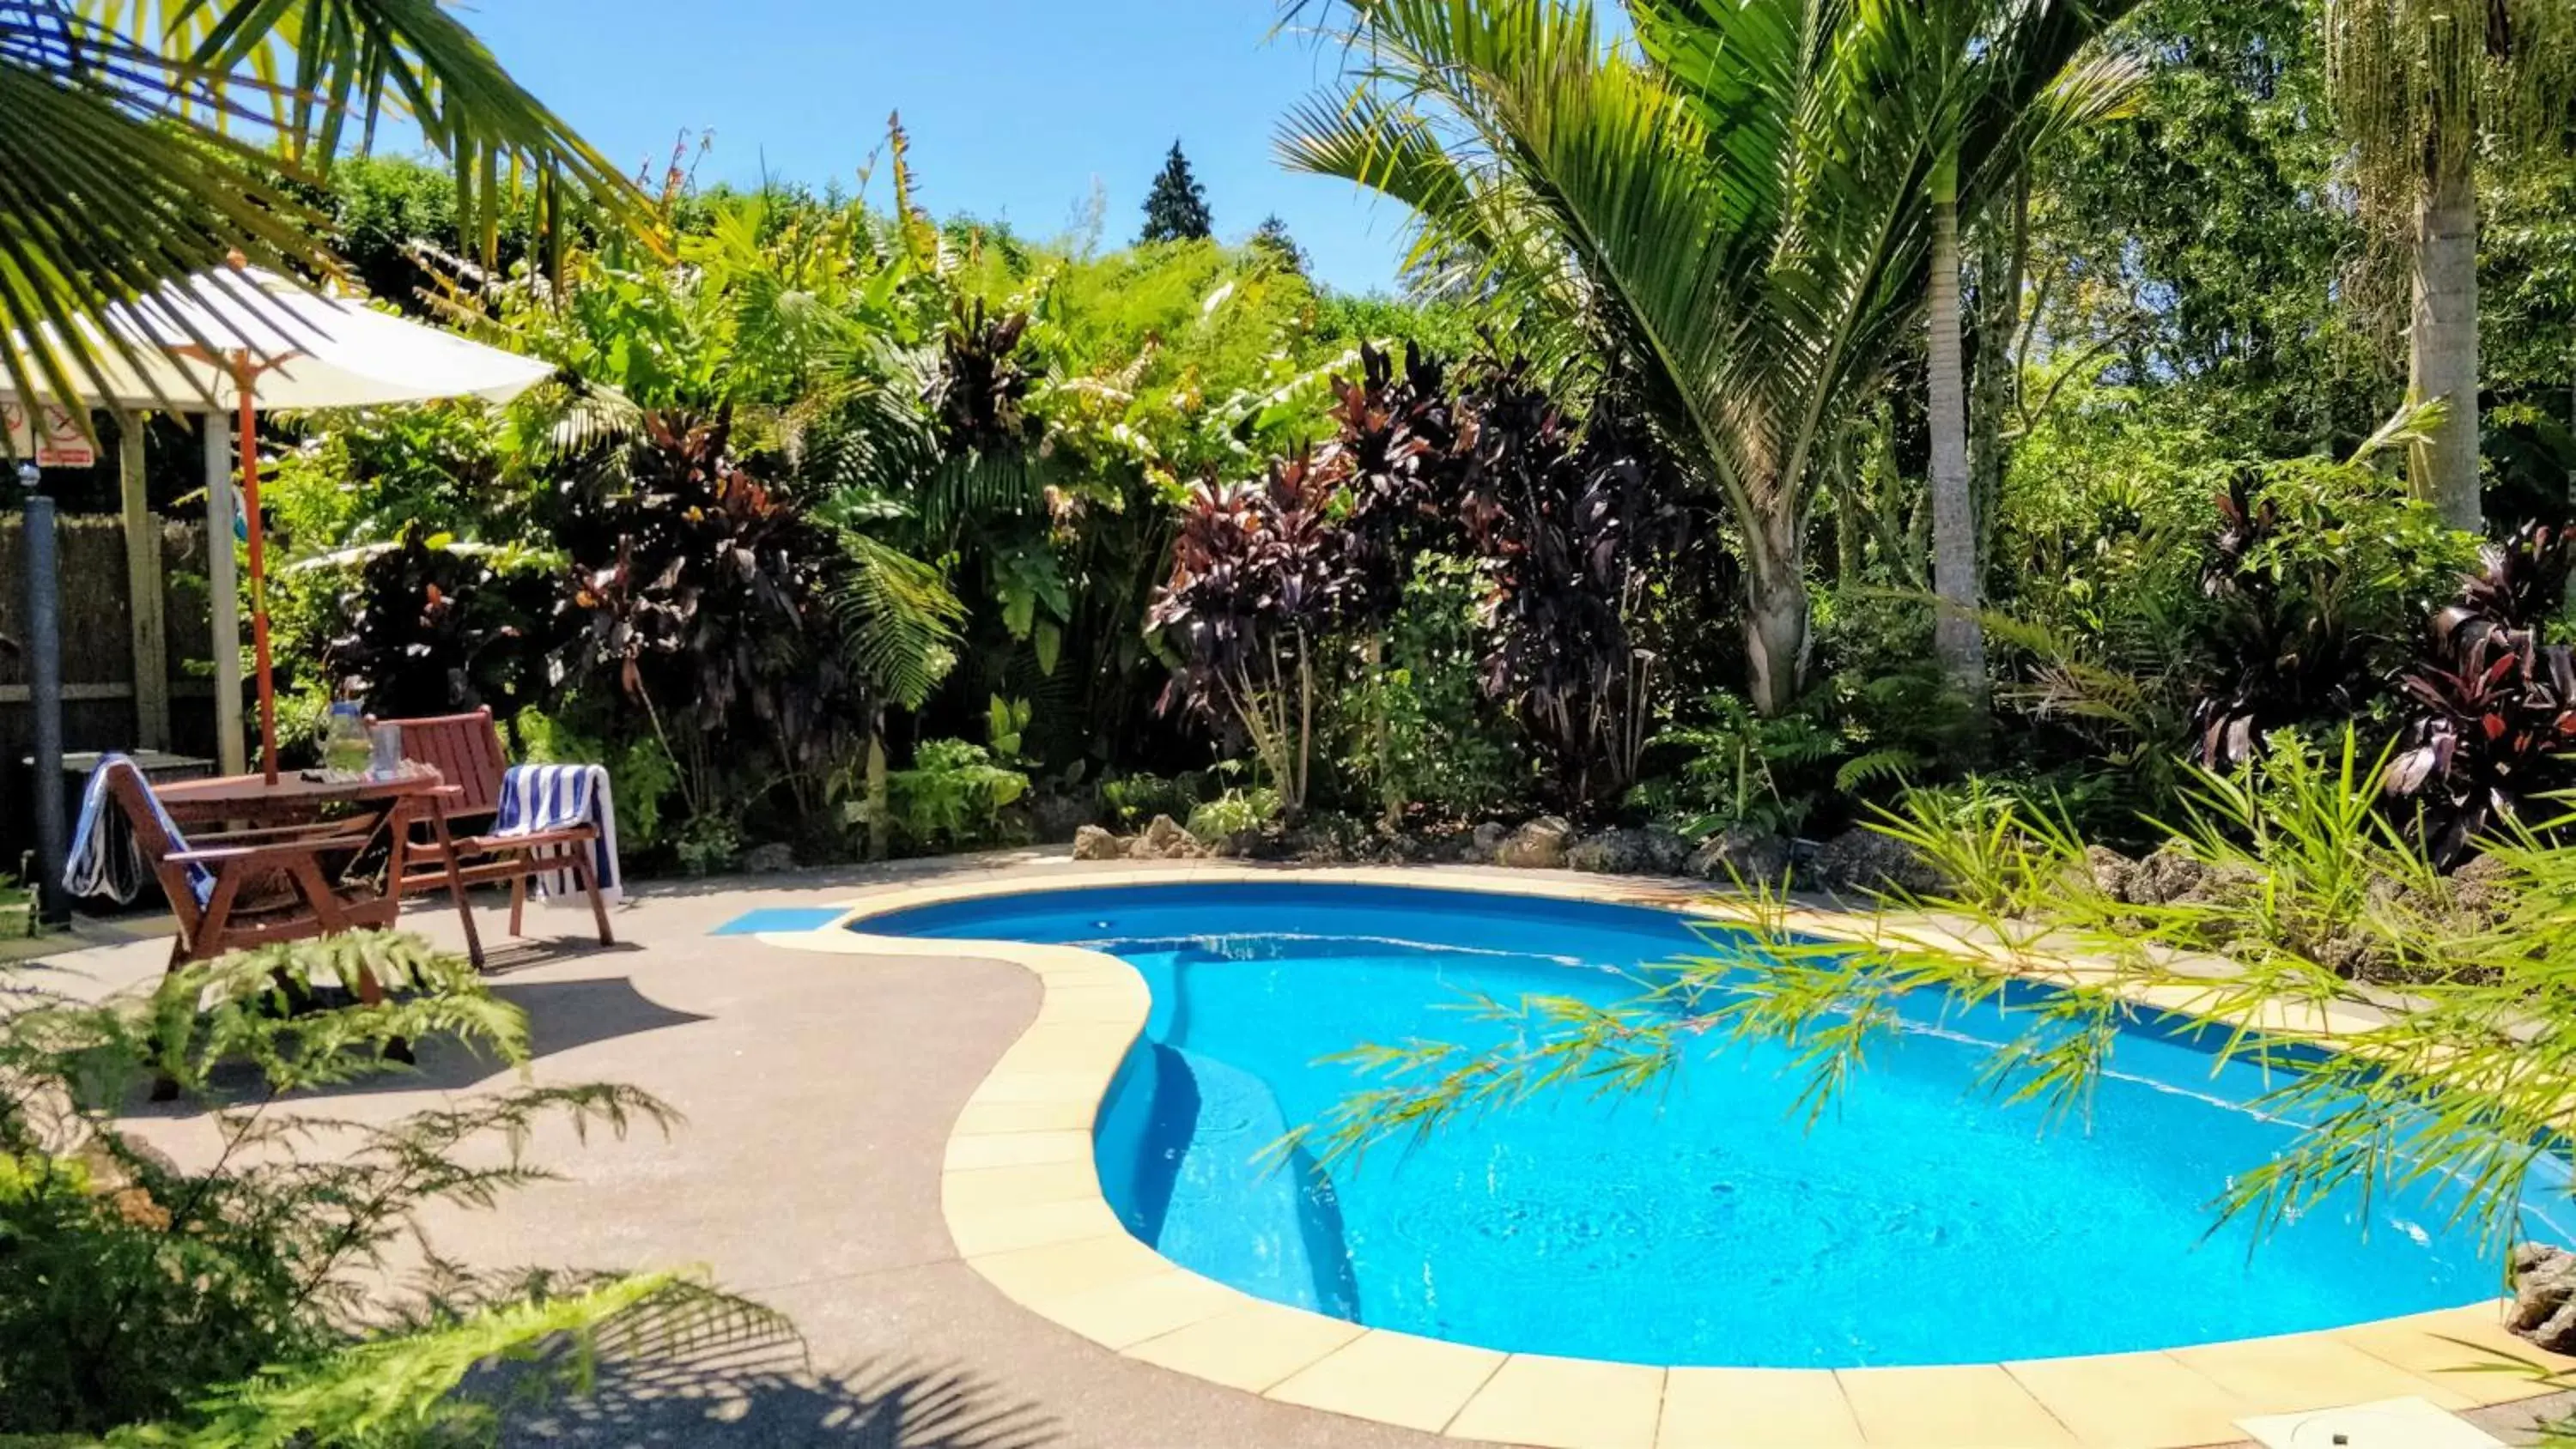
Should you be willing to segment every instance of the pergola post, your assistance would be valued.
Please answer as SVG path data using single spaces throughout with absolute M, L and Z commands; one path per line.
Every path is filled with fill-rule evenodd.
M 136 744 L 144 750 L 167 751 L 171 743 L 162 547 L 158 521 L 150 511 L 146 485 L 144 419 L 139 412 L 119 411 L 119 458 L 130 615 Z
M 234 544 L 235 517 L 231 431 L 228 417 L 220 411 L 204 414 L 204 467 L 207 521 L 208 568 L 218 756 L 222 773 L 235 776 L 248 772 L 241 687 L 241 629 Z

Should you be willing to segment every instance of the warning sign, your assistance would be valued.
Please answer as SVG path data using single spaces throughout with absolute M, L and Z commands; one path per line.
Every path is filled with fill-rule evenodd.
M 0 423 L 5 423 L 10 457 L 22 462 L 32 457 L 39 467 L 87 468 L 96 464 L 95 447 L 83 435 L 77 416 L 68 408 L 48 403 L 32 410 L 27 405 L 14 399 L 0 399 Z

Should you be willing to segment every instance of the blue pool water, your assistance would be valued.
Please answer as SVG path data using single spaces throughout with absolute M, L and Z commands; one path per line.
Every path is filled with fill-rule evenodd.
M 1779 1367 L 1920 1365 L 2127 1351 L 2309 1330 L 2478 1301 L 2499 1292 L 2500 1267 L 2420 1193 L 2334 1200 L 2254 1244 L 2242 1227 L 2213 1228 L 2212 1197 L 2298 1130 L 2241 1108 L 2267 1086 L 2260 1067 L 2218 1062 L 2168 1029 L 2125 1034 L 2087 1122 L 2046 1127 L 2038 1107 L 2004 1107 L 1974 1084 L 1986 1048 L 2021 1032 L 1995 1008 L 1923 1010 L 1846 1091 L 1838 1110 L 1811 1126 L 1792 1105 L 1802 1078 L 1774 1048 L 1699 1054 L 1661 1095 L 1606 1103 L 1564 1093 L 1322 1170 L 1302 1154 L 1279 1167 L 1265 1151 L 1293 1125 L 1317 1121 L 1362 1084 L 1354 1069 L 1317 1060 L 1365 1042 L 1500 1040 L 1500 1030 L 1456 1009 L 1466 996 L 1566 995 L 1605 1004 L 1635 997 L 1639 968 L 1713 948 L 1669 912 L 1454 891 L 1279 882 L 1061 890 L 910 909 L 857 924 L 881 934 L 1082 944 L 1131 961 L 1153 988 L 1152 1018 L 1101 1111 L 1095 1147 L 1105 1191 L 1131 1232 L 1180 1264 L 1258 1296 L 1363 1323 L 1506 1350 L 1662 1364 Z M 2532 1209 L 2530 1231 L 2565 1240 Z

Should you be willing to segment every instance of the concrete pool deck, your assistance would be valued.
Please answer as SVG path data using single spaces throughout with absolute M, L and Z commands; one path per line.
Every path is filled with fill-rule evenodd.
M 675 1134 L 578 1145 L 564 1132 L 540 1137 L 537 1158 L 565 1174 L 482 1213 L 439 1212 L 429 1226 L 441 1252 L 476 1266 L 690 1267 L 794 1317 L 809 1350 L 611 1376 L 599 1401 L 536 1426 L 527 1440 L 603 1444 L 872 1444 L 972 1449 L 1042 1446 L 1423 1445 L 1473 1440 L 1568 1445 L 2152 1446 L 2235 1442 L 2243 1416 L 2418 1396 L 2506 1434 L 2541 1406 L 2476 1407 L 2528 1386 L 2449 1370 L 2481 1356 L 2448 1338 L 2528 1352 L 2482 1312 L 2170 1353 L 1956 1369 L 1778 1372 L 1641 1368 L 1493 1353 L 1334 1322 L 1255 1301 L 1184 1272 L 1117 1231 L 1089 1171 L 1088 1112 L 1134 1025 L 1142 988 L 1076 951 L 1045 973 L 948 945 L 821 954 L 706 933 L 753 908 L 863 902 L 881 909 L 927 884 L 1022 888 L 1139 879 L 1137 865 L 1085 866 L 1033 852 L 872 870 L 648 887 L 618 915 L 619 949 L 579 944 L 575 916 L 538 912 L 531 924 L 568 937 L 495 955 L 495 991 L 531 1012 L 538 1082 L 626 1081 L 658 1094 L 688 1118 Z M 454 1049 L 424 1044 L 419 1074 L 332 1096 L 318 1110 L 374 1122 L 503 1078 Z M 1645 883 L 1551 873 L 1419 869 L 1306 873 L 1617 897 Z M 167 947 L 143 941 L 44 957 L 88 990 L 150 979 Z M 135 1130 L 183 1160 L 203 1160 L 214 1134 L 201 1118 L 145 1115 Z M 429 908 L 404 923 L 453 945 L 454 914 Z M 1239 865 L 1154 866 L 1155 879 L 1266 871 Z

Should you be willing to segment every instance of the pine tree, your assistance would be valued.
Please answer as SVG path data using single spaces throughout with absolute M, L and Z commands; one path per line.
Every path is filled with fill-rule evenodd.
M 1177 139 L 1145 202 L 1146 223 L 1139 239 L 1142 243 L 1190 239 L 1206 239 L 1212 235 L 1212 219 L 1203 188 L 1196 180 Z
M 1265 218 L 1249 241 L 1253 248 L 1270 256 L 1281 268 L 1303 274 L 1307 271 L 1307 258 L 1290 233 L 1283 219 L 1274 213 Z

